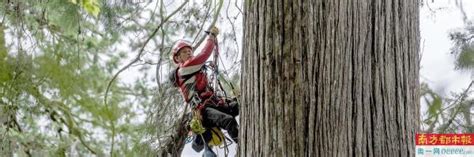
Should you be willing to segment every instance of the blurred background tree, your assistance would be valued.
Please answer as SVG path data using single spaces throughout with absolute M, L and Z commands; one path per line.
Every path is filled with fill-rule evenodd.
M 474 126 L 472 122 L 474 118 L 473 114 L 474 110 L 474 99 L 472 96 L 473 87 L 474 65 L 474 21 L 473 17 L 469 17 L 464 4 L 467 1 L 459 0 L 453 1 L 456 10 L 460 13 L 463 25 L 462 27 L 452 30 L 448 35 L 453 44 L 449 53 L 451 53 L 454 58 L 454 67 L 457 71 L 470 74 L 471 78 L 467 86 L 459 92 L 451 92 L 451 94 L 446 96 L 437 92 L 430 88 L 426 82 L 421 83 L 421 102 L 427 105 L 427 109 L 422 118 L 422 131 L 432 133 L 474 133 Z M 425 7 L 430 7 L 430 2 L 426 2 Z M 441 7 L 438 11 L 445 9 Z M 425 53 L 426 56 L 431 54 Z M 434 15 L 437 12 L 433 12 Z
M 241 30 L 234 25 L 240 18 L 241 12 L 228 11 L 241 5 L 233 2 L 224 3 L 218 0 L 148 1 L 143 0 L 129 1 L 97 0 L 5 0 L 0 3 L 0 124 L 0 156 L 88 156 L 93 154 L 100 156 L 153 156 L 157 154 L 164 142 L 170 138 L 172 128 L 177 116 L 183 113 L 183 106 L 177 90 L 170 87 L 165 78 L 169 70 L 174 66 L 169 60 L 170 47 L 178 38 L 188 38 L 197 45 L 204 39 L 204 31 L 212 24 L 230 23 L 231 28 L 223 28 L 221 47 L 227 53 L 223 53 L 224 60 L 236 69 L 223 72 L 232 76 L 238 76 L 238 40 L 236 32 Z

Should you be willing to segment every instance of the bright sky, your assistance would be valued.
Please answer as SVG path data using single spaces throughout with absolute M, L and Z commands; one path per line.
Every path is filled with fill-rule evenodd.
M 454 0 L 449 0 L 447 1 L 436 1 L 433 3 L 430 2 L 422 7 L 420 14 L 420 23 L 421 39 L 420 44 L 421 52 L 423 55 L 421 60 L 420 81 L 428 83 L 433 90 L 445 96 L 449 96 L 452 91 L 458 92 L 467 87 L 473 78 L 471 74 L 467 72 L 455 71 L 454 68 L 454 56 L 449 53 L 453 43 L 448 39 L 448 33 L 453 30 L 458 29 L 464 26 L 460 10 L 456 6 Z M 464 7 L 469 19 L 474 19 L 474 9 L 474 1 L 464 0 Z
M 453 44 L 448 35 L 454 30 L 462 29 L 464 25 L 461 12 L 453 0 L 448 1 L 436 1 L 433 3 L 430 2 L 424 5 L 420 11 L 420 24 L 421 38 L 420 45 L 422 56 L 420 74 L 420 82 L 425 82 L 437 93 L 444 97 L 450 97 L 453 92 L 460 93 L 467 87 L 474 76 L 474 73 L 458 71 L 454 69 L 455 57 L 449 52 Z M 474 1 L 466 0 L 462 0 L 463 4 L 468 20 L 474 20 L 474 11 L 470 8 L 474 8 Z M 427 108 L 425 102 L 421 100 L 421 105 L 420 114 L 425 118 Z

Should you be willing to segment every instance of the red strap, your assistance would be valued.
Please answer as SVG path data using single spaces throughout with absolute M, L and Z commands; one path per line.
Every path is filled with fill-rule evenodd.
M 199 105 L 198 104 L 196 108 L 200 110 L 204 108 L 209 102 L 210 101 L 212 101 L 212 96 L 208 98 L 207 98 L 201 103 Z

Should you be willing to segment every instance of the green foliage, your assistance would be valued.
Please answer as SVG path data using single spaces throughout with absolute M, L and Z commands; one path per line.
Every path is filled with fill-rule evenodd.
M 430 124 L 434 122 L 438 117 L 438 113 L 440 112 L 442 104 L 442 99 L 437 95 L 432 95 L 433 99 L 431 103 L 428 108 L 428 117 L 432 117 L 429 120 L 428 124 Z
M 473 22 L 467 22 L 464 28 L 451 32 L 449 36 L 450 38 L 454 43 L 453 47 L 452 48 L 452 53 L 455 55 L 456 59 L 455 64 L 457 69 L 474 72 L 474 43 L 473 39 L 474 35 L 474 26 Z
M 156 141 L 168 136 L 177 116 L 181 116 L 182 100 L 177 90 L 164 83 L 160 71 L 166 71 L 171 63 L 167 60 L 170 47 L 181 32 L 196 38 L 204 35 L 198 31 L 208 24 L 206 16 L 212 14 L 199 8 L 200 4 L 186 6 L 181 12 L 164 24 L 147 46 L 138 63 L 130 68 L 138 71 L 139 78 L 128 82 L 118 79 L 112 86 L 106 106 L 103 102 L 104 92 L 109 80 L 136 52 L 151 33 L 170 12 L 176 8 L 167 8 L 174 5 L 156 3 L 160 9 L 150 8 L 152 1 L 137 5 L 120 5 L 111 1 L 87 0 L 56 0 L 40 1 L 18 1 L 0 2 L 0 12 L 3 18 L 0 29 L 0 121 L 9 124 L 0 126 L 0 147 L 7 152 L 1 152 L 0 156 L 27 156 L 32 153 L 36 156 L 69 156 L 73 153 L 82 156 L 156 156 Z M 196 17 L 197 21 L 185 21 L 191 16 Z M 212 2 L 208 1 L 206 6 L 210 11 Z M 150 77 L 156 78 L 156 83 L 150 83 Z M 154 75 L 155 65 L 158 73 Z
M 98 0 L 78 0 L 80 1 L 80 5 L 90 14 L 91 14 L 96 17 L 97 17 L 100 11 L 100 9 L 99 5 Z M 77 0 L 70 0 L 71 3 L 76 4 L 77 4 Z
M 438 121 L 439 114 L 443 111 L 441 111 L 442 103 L 443 101 L 441 97 L 430 89 L 427 84 L 423 83 L 421 85 L 422 96 L 424 100 L 428 107 L 427 116 L 427 118 L 422 121 L 428 125 L 432 125 Z
M 0 82 L 6 81 L 7 80 L 12 79 L 12 77 L 9 73 L 3 72 L 6 71 L 10 71 L 11 69 L 11 68 L 7 62 L 9 59 L 7 51 L 5 44 L 4 33 L 4 29 L 3 25 L 0 24 L 0 71 L 2 71 L 0 74 Z
M 421 85 L 421 97 L 425 102 L 428 108 L 424 116 L 422 128 L 426 128 L 422 131 L 428 132 L 447 133 L 457 133 L 461 132 L 468 133 L 472 132 L 473 129 L 472 118 L 470 113 L 474 100 L 470 99 L 466 99 L 466 97 L 470 92 L 472 86 L 472 82 L 467 89 L 460 93 L 456 93 L 452 97 L 442 97 L 430 89 L 427 84 L 423 83 Z
M 474 69 L 474 46 L 472 45 L 468 45 L 470 46 L 465 46 L 460 53 L 456 62 L 456 65 L 458 69 Z
M 46 11 L 48 21 L 50 26 L 51 25 L 53 28 L 57 28 L 61 29 L 59 31 L 63 32 L 63 35 L 70 36 L 72 37 L 73 35 L 77 34 L 79 27 L 79 23 L 81 19 L 80 15 L 79 14 L 77 5 L 75 5 L 66 1 L 62 0 L 51 0 L 46 4 L 45 4 L 47 12 Z
M 100 11 L 100 10 L 97 0 L 83 0 L 82 3 L 83 6 L 86 11 L 91 14 L 97 17 Z
M 472 113 L 471 115 L 474 100 L 468 96 L 472 94 L 472 88 L 474 81 L 471 81 L 468 87 L 463 91 L 459 93 L 455 93 L 451 96 L 447 96 L 443 98 L 431 91 L 426 84 L 422 84 L 422 91 L 429 91 L 427 92 L 422 92 L 422 96 L 427 104 L 429 105 L 428 112 L 428 117 L 424 120 L 429 126 L 427 130 L 429 132 L 435 131 L 442 133 L 472 132 L 474 130 L 474 126 L 472 123 Z M 472 19 L 468 19 L 461 3 L 456 3 L 463 16 L 464 27 L 456 30 L 450 33 L 449 36 L 453 42 L 453 46 L 450 52 L 456 57 L 455 64 L 457 70 L 467 71 L 474 75 L 474 25 Z M 428 95 L 432 97 L 432 99 L 427 99 Z M 433 115 L 435 115 L 436 119 L 433 119 Z
M 100 56 L 113 55 L 110 51 L 104 51 L 118 40 L 116 33 L 105 33 L 98 35 L 91 32 L 97 32 L 98 28 L 81 13 L 77 5 L 59 0 L 52 0 L 46 2 L 32 1 L 28 3 L 11 3 L 2 9 L 7 15 L 1 28 L 0 51 L 0 105 L 2 113 L 0 119 L 5 119 L 9 125 L 2 125 L 1 131 L 6 135 L 1 142 L 2 149 L 6 149 L 16 154 L 37 154 L 41 156 L 65 156 L 69 153 L 70 147 L 75 147 L 78 154 L 87 155 L 94 154 L 98 155 L 103 154 L 110 137 L 109 131 L 111 127 L 107 121 L 119 121 L 122 117 L 134 118 L 123 114 L 125 99 L 124 95 L 119 93 L 113 94 L 113 103 L 109 108 L 102 104 L 102 95 L 105 83 L 109 78 L 110 73 L 105 70 L 104 61 L 99 60 Z M 5 41 L 6 35 L 2 32 L 10 32 L 9 38 L 17 38 L 22 44 L 10 42 L 8 46 Z M 97 134 L 90 130 L 103 129 L 107 136 L 96 139 L 92 138 Z M 24 6 L 24 10 L 10 10 L 9 6 Z M 123 130 L 121 136 L 130 136 L 128 130 Z M 124 123 L 117 123 L 116 127 L 121 127 Z M 1 156 L 11 156 L 2 152 Z M 21 45 L 32 46 L 26 49 Z

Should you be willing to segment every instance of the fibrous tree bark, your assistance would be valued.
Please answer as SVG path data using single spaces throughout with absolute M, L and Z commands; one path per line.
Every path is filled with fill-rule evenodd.
M 376 0 L 287 0 L 279 1 L 257 0 L 246 0 L 245 5 L 242 70 L 242 80 L 241 124 L 239 154 L 245 156 L 414 156 L 414 134 L 418 130 L 419 86 L 419 1 L 407 0 L 380 1 Z

